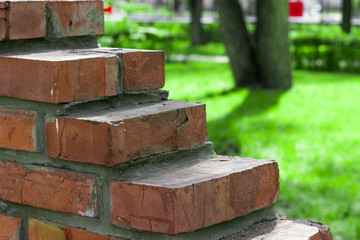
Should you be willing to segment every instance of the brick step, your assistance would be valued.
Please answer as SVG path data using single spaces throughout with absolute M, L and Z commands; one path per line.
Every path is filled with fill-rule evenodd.
M 254 225 L 238 233 L 226 238 L 222 238 L 222 240 L 251 240 L 249 239 L 258 240 L 333 240 L 329 227 L 315 222 L 303 220 L 295 220 L 284 217 L 273 221 L 260 223 Z
M 99 49 L 88 49 L 86 50 L 63 50 L 44 52 L 40 52 L 17 54 L 4 54 L 0 55 L 0 96 L 24 99 L 34 101 L 52 103 L 64 103 L 76 101 L 87 100 L 117 95 L 120 91 L 134 91 L 163 88 L 164 84 L 164 51 L 125 50 Z
M 103 6 L 103 1 L 53 1 L 21 0 L 11 1 L 0 2 L 0 41 L 40 38 L 58 38 L 82 36 L 97 35 L 104 33 Z
M 130 170 L 123 170 L 119 178 L 110 183 L 110 189 L 112 209 L 111 222 L 116 225 L 129 227 L 154 232 L 174 235 L 193 231 L 219 223 L 230 220 L 272 204 L 278 200 L 279 186 L 278 164 L 274 161 L 235 157 L 218 156 L 216 157 L 199 160 L 164 162 Z
M 3 200 L 25 205 L 62 212 L 71 213 L 78 215 L 90 217 L 95 217 L 97 213 L 97 201 L 96 174 L 81 173 L 73 171 L 69 171 L 57 168 L 43 167 L 12 162 L 0 161 L 0 199 Z
M 24 220 L 20 218 L 16 218 L 9 215 L 0 213 L 0 222 L 1 226 L 0 231 L 0 239 L 20 240 L 22 235 L 23 237 L 27 232 L 28 236 L 26 239 L 31 240 L 121 240 L 120 238 L 116 238 L 108 236 L 98 234 L 75 228 L 53 223 L 41 221 L 33 218 L 29 218 L 26 225 L 29 231 L 25 231 L 24 227 L 22 227 L 22 223 Z
M 288 219 L 284 217 L 279 218 L 279 219 L 267 222 L 262 222 L 254 225 L 228 237 L 221 237 L 222 240 L 277 240 L 333 240 L 329 227 L 323 225 L 319 223 L 309 221 Z M 0 223 L 2 227 L 0 230 L 0 239 L 21 239 L 21 235 L 29 234 L 27 239 L 32 240 L 44 239 L 59 240 L 120 240 L 122 239 L 98 234 L 75 228 L 49 222 L 44 222 L 30 217 L 27 221 L 28 232 L 21 226 L 24 221 L 23 219 L 0 213 Z M 218 238 L 204 234 L 200 239 L 218 239 Z M 185 238 L 188 239 L 196 239 L 194 238 Z M 147 240 L 151 238 L 143 238 Z
M 171 151 L 187 149 L 201 144 L 206 142 L 206 120 L 205 105 L 200 103 L 190 103 L 172 100 L 135 106 L 117 108 L 94 112 L 90 111 L 86 111 L 75 116 L 68 116 L 51 118 L 47 120 L 46 127 L 46 134 L 47 154 L 52 157 L 75 161 L 107 166 L 111 167 L 121 163 L 127 162 L 157 154 Z

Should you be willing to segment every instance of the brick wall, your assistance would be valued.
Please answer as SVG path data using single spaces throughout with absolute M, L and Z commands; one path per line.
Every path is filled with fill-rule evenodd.
M 241 231 L 259 222 L 269 221 L 281 227 L 285 220 L 277 219 L 272 206 L 278 200 L 279 186 L 279 173 L 276 161 L 236 157 L 218 156 L 213 152 L 211 143 L 207 142 L 205 104 L 167 100 L 168 92 L 160 89 L 164 86 L 165 77 L 164 70 L 165 59 L 163 51 L 101 48 L 97 46 L 96 36 L 104 31 L 102 1 L 12 1 L 0 1 L 0 239 L 49 240 L 69 240 L 164 239 L 219 239 Z M 308 236 L 329 236 L 315 239 L 331 239 L 330 231 L 316 226 L 310 226 Z M 296 229 L 298 223 L 288 223 Z

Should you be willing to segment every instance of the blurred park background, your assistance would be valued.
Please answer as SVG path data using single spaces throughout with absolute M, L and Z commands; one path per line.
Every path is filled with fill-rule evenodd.
M 170 91 L 170 98 L 189 101 L 199 101 L 207 103 L 208 138 L 214 145 L 215 151 L 219 154 L 237 155 L 258 158 L 274 159 L 278 161 L 280 170 L 280 199 L 276 205 L 278 213 L 291 217 L 319 221 L 330 226 L 335 240 L 360 239 L 360 108 L 360 0 L 306 0 L 300 1 L 272 0 L 236 0 L 124 0 L 105 1 L 105 34 L 99 40 L 103 47 L 150 49 L 166 50 L 166 82 L 165 89 Z

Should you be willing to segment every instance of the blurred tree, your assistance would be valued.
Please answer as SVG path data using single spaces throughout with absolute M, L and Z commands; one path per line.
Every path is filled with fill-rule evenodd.
M 248 32 L 245 23 L 243 12 L 240 4 L 238 0 L 216 0 L 216 5 L 219 13 L 220 21 L 220 28 L 229 57 L 235 80 L 237 87 L 246 86 L 258 86 L 266 88 L 273 88 L 286 89 L 291 87 L 292 83 L 290 49 L 289 51 L 290 44 L 288 34 L 288 0 L 257 0 L 257 27 L 254 39 Z
M 203 0 L 188 0 L 187 3 L 191 14 L 190 33 L 193 45 L 200 45 L 206 43 L 205 34 L 201 21 L 202 12 Z
M 352 0 L 343 0 L 342 11 L 342 22 L 341 26 L 344 32 L 346 33 L 350 33 L 351 31 L 351 25 L 352 7 Z
M 219 15 L 220 29 L 223 40 L 226 47 L 236 84 L 237 87 L 256 85 L 256 81 L 254 51 L 247 28 L 246 27 L 242 8 L 237 0 L 217 0 L 216 5 Z

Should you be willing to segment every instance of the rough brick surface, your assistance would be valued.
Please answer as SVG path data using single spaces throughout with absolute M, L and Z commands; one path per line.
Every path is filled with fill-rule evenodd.
M 126 91 L 137 91 L 154 89 L 158 89 L 164 87 L 165 79 L 165 55 L 163 51 L 142 50 L 128 49 L 102 48 L 96 49 L 89 49 L 89 51 L 102 52 L 106 53 L 110 53 L 118 55 L 122 61 L 122 77 L 123 89 Z
M 32 152 L 36 151 L 36 143 L 35 134 L 36 128 L 35 124 L 36 118 L 36 112 L 32 111 L 18 110 L 12 109 L 0 108 L 0 147 L 18 150 L 30 151 Z
M 6 29 L 7 28 L 7 24 L 5 20 L 0 17 L 0 29 Z M 0 41 L 4 40 L 6 37 L 6 31 L 2 31 L 0 30 Z M 1 10 L 0 8 L 0 12 L 1 14 Z
M 284 219 L 280 219 L 275 221 L 256 224 L 238 233 L 226 238 L 222 238 L 225 240 L 247 240 L 251 239 L 258 240 L 323 240 L 333 240 L 332 235 L 328 227 L 320 224 L 309 221 L 301 220 L 302 221 L 286 219 L 286 218 Z
M 93 233 L 83 230 L 62 225 L 49 222 L 45 222 L 35 219 L 31 218 L 28 222 L 29 230 L 29 240 L 123 240 L 121 239 L 112 237 Z
M 95 35 L 102 34 L 104 30 L 103 15 L 103 2 L 101 1 L 41 1 L 30 0 L 30 1 L 23 0 L 19 1 L 1 2 L 0 11 L 0 40 L 14 40 L 40 38 L 56 38 L 80 36 Z M 8 24 L 1 24 L 2 21 Z
M 118 76 L 118 64 L 116 56 L 102 53 L 84 53 L 77 51 L 67 50 L 69 51 L 56 51 L 37 53 L 8 55 L 0 55 L 0 95 L 10 97 L 42 102 L 55 103 L 62 103 L 99 98 L 106 96 L 112 96 L 117 94 Z
M 17 2 L 10 2 L 10 6 L 6 9 L 8 17 L 6 19 L 8 23 L 6 29 L 0 29 L 0 31 L 7 31 L 8 36 L 9 40 L 13 40 L 33 38 L 40 38 L 45 36 L 46 23 L 45 8 L 45 1 L 19 1 Z
M 0 212 L 0 239 L 3 240 L 22 240 L 20 239 L 21 229 L 21 224 L 23 220 L 19 218 L 15 218 L 11 216 L 5 214 L 1 214 Z
M 98 35 L 104 33 L 103 10 L 103 1 L 50 1 L 46 3 L 48 12 L 49 18 L 47 25 L 47 37 L 59 38 L 64 37 L 69 37 L 91 35 Z
M 87 231 L 74 228 L 67 228 L 65 231 L 66 236 L 66 240 L 121 240 L 123 239 L 115 238 L 111 237 L 93 233 Z
M 122 172 L 121 178 L 110 183 L 110 189 L 112 205 L 112 213 L 111 222 L 116 225 L 127 226 L 138 229 L 167 234 L 177 234 L 197 230 L 215 224 L 230 220 L 242 215 L 272 204 L 278 199 L 279 185 L 279 179 L 277 163 L 275 161 L 219 156 L 211 159 L 184 161 L 179 161 L 148 166 L 138 169 Z
M 123 86 L 125 91 L 145 90 L 152 89 L 163 88 L 165 81 L 165 72 L 164 63 L 165 59 L 164 52 L 142 51 L 143 52 L 137 51 L 139 52 L 125 52 L 123 55 Z
M 39 221 L 35 219 L 29 219 L 28 222 L 28 235 L 29 233 L 28 238 L 30 240 L 66 240 L 65 237 L 64 231 L 62 226 L 54 224 L 46 223 Z
M 29 166 L 17 163 L 0 161 L 0 199 L 13 202 L 56 211 L 72 213 L 79 215 L 92 217 L 96 216 L 96 194 L 95 177 L 91 175 L 51 168 Z
M 47 122 L 46 127 L 47 151 L 48 155 L 52 157 L 57 157 L 68 160 L 102 165 L 111 166 L 152 155 L 170 151 L 189 148 L 200 144 L 206 142 L 206 126 L 205 105 L 197 103 L 189 103 L 171 100 L 162 102 L 129 107 L 118 108 L 75 116 L 67 117 L 58 117 Z

